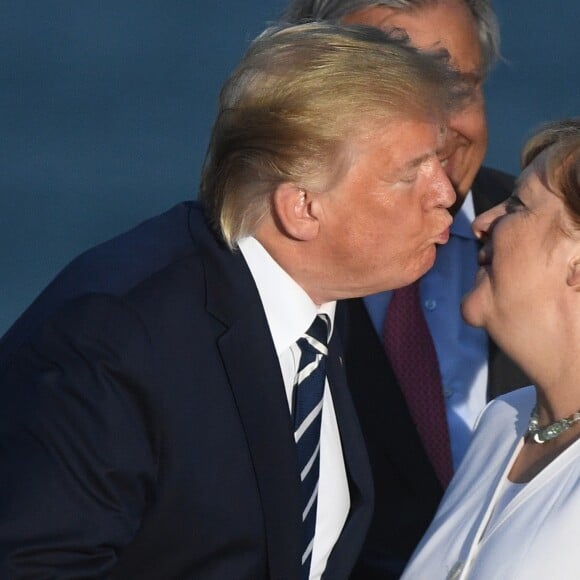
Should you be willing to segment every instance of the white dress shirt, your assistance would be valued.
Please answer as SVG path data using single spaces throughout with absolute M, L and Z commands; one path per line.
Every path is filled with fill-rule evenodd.
M 478 266 L 477 261 L 478 243 L 470 227 L 475 216 L 472 193 L 470 191 L 451 225 L 451 235 L 448 243 L 438 247 L 435 265 L 420 280 L 420 295 L 424 314 L 433 339 L 441 373 L 450 437 L 453 463 L 456 471 L 464 456 L 470 441 L 476 419 L 486 403 L 488 372 L 488 339 L 484 329 L 469 327 L 461 318 L 460 305 L 462 298 L 472 286 Z M 379 337 L 384 342 L 384 323 L 392 292 L 384 292 L 364 298 L 365 304 Z
M 296 342 L 309 328 L 316 316 L 322 313 L 327 314 L 331 322 L 331 335 L 333 326 L 336 301 L 317 306 L 306 293 L 278 264 L 255 238 L 247 237 L 239 241 L 239 247 L 255 281 L 262 303 L 279 360 L 289 407 L 291 411 L 294 379 L 297 373 L 300 354 Z M 321 426 L 320 475 L 315 534 L 310 573 L 310 579 L 315 580 L 320 578 L 325 569 L 328 558 L 342 530 L 350 508 L 350 497 L 340 437 L 330 390 L 327 380 L 325 385 Z

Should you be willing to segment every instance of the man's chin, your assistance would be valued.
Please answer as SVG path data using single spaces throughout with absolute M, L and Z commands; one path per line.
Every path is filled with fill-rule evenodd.
M 425 265 L 424 269 L 417 278 L 419 278 L 425 274 L 429 270 L 434 266 L 436 258 L 437 252 L 437 244 L 433 243 L 426 252 Z

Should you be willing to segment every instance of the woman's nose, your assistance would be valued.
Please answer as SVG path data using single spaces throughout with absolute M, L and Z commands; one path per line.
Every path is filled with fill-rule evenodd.
M 472 229 L 477 239 L 481 239 L 487 235 L 493 223 L 500 217 L 506 213 L 505 204 L 503 202 L 484 212 L 478 215 L 473 222 Z

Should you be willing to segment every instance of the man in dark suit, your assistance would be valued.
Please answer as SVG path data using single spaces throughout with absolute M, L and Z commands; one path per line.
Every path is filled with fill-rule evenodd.
M 408 323 L 391 324 L 390 307 L 411 288 L 348 301 L 349 332 L 346 344 L 346 364 L 348 380 L 365 436 L 374 476 L 376 505 L 372 525 L 354 577 L 366 580 L 396 578 L 432 519 L 449 479 L 465 453 L 477 415 L 491 397 L 529 383 L 523 373 L 491 342 L 482 330 L 469 327 L 461 320 L 460 299 L 470 289 L 477 267 L 478 244 L 470 226 L 474 216 L 502 201 L 512 192 L 513 177 L 481 166 L 488 143 L 482 82 L 499 54 L 499 29 L 489 0 L 293 0 L 285 13 L 284 20 L 318 19 L 370 25 L 407 36 L 412 44 L 422 49 L 447 51 L 453 65 L 471 78 L 476 95 L 470 104 L 448 120 L 447 142 L 441 154 L 458 197 L 452 211 L 455 217 L 449 243 L 439 249 L 435 265 L 414 287 L 420 298 L 413 303 L 397 301 Z M 427 323 L 430 345 L 422 341 L 406 341 L 416 330 L 417 311 L 421 324 Z M 437 375 L 434 391 L 426 388 L 428 373 Z M 425 349 L 436 349 L 430 364 Z M 394 353 L 392 344 L 401 345 Z
M 446 242 L 455 194 L 439 158 L 444 124 L 459 80 L 442 61 L 428 57 L 372 29 L 347 29 L 320 23 L 266 31 L 256 40 L 223 89 L 202 179 L 200 203 L 185 203 L 80 256 L 56 278 L 2 340 L 0 347 L 0 578 L 249 579 L 348 578 L 364 539 L 372 513 L 372 479 L 363 438 L 346 384 L 340 333 L 333 330 L 336 301 L 411 283 L 433 264 L 436 245 Z

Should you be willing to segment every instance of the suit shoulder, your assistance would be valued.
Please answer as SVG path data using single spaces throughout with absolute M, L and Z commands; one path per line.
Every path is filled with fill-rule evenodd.
M 512 189 L 515 183 L 515 176 L 509 173 L 496 169 L 484 166 L 480 168 L 475 180 L 475 183 L 492 184 L 500 185 L 508 189 Z
M 513 182 L 515 180 L 515 176 L 512 174 L 499 169 L 486 166 L 482 166 L 478 172 L 478 176 L 485 178 L 511 181 Z
M 482 167 L 476 176 L 472 188 L 473 200 L 476 214 L 480 214 L 505 200 L 506 198 L 510 196 L 515 186 L 515 177 L 502 171 L 486 167 Z
M 145 221 L 134 228 L 81 254 L 62 270 L 16 322 L 0 341 L 0 367 L 4 360 L 35 333 L 43 322 L 71 301 L 88 294 L 106 294 L 116 296 L 125 296 L 154 275 L 189 256 L 194 256 L 198 248 L 192 237 L 192 228 L 202 229 L 203 217 L 199 206 L 194 203 L 182 203 L 162 214 Z
M 189 215 L 193 208 L 191 204 L 184 203 L 176 206 L 164 213 L 146 220 L 133 228 L 80 254 L 55 278 L 55 282 L 82 283 L 94 290 L 122 291 L 135 282 L 159 269 L 168 263 L 192 251 L 193 247 L 189 229 Z M 106 279 L 102 277 L 105 271 L 107 275 Z

